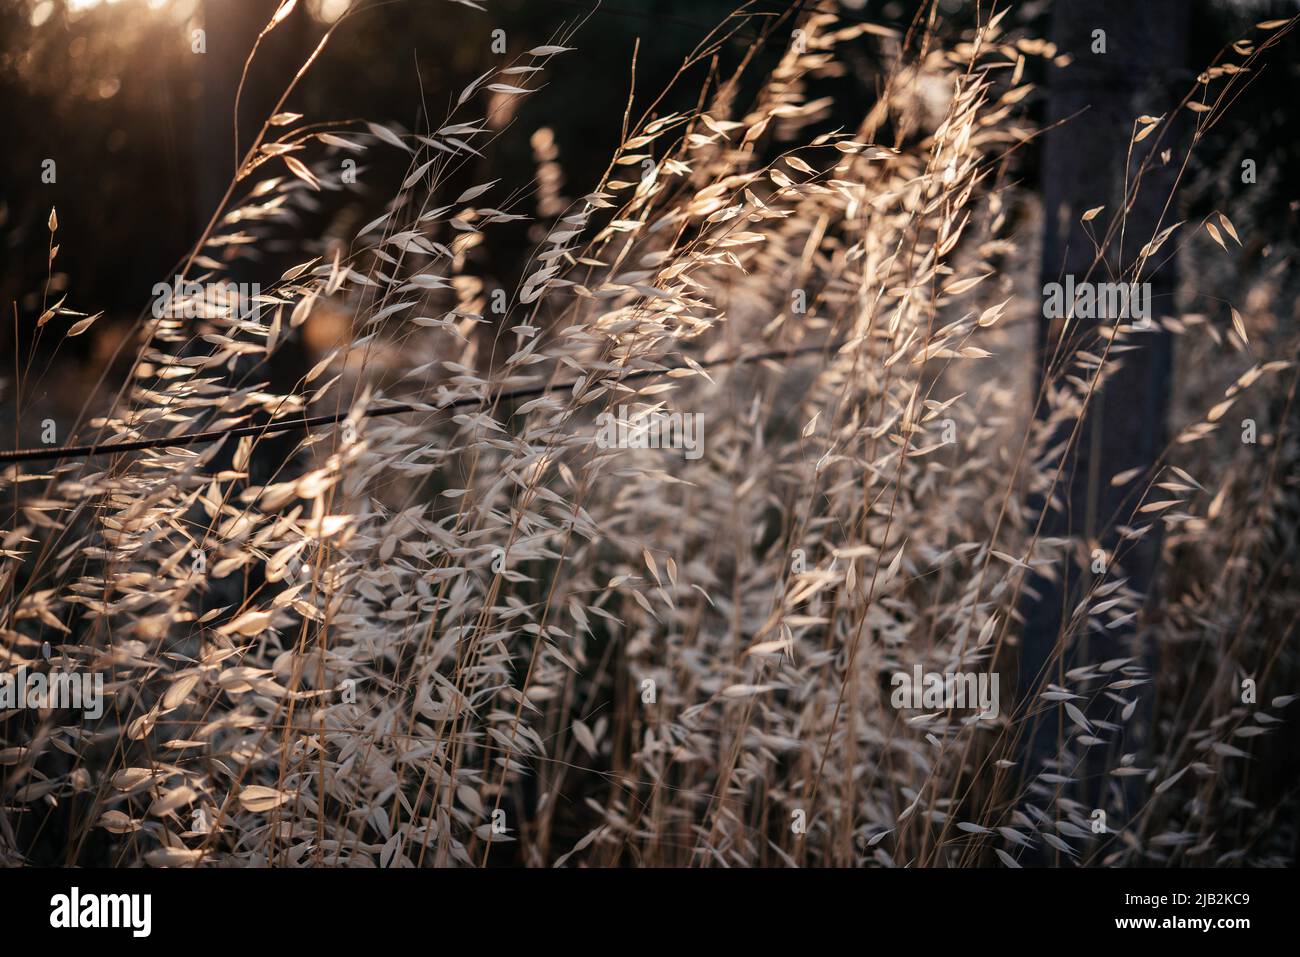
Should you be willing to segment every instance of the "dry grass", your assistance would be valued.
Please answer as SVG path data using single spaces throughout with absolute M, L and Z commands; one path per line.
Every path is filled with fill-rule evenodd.
M 383 149 L 409 152 L 410 175 L 384 215 L 347 242 L 302 240 L 302 265 L 261 282 L 268 299 L 254 322 L 207 303 L 201 319 L 150 317 L 133 374 L 112 410 L 77 433 L 78 441 L 152 438 L 338 413 L 344 421 L 272 443 L 255 437 L 9 468 L 15 520 L 0 563 L 0 635 L 8 669 L 54 662 L 109 673 L 110 710 L 96 723 L 57 712 L 0 714 L 0 857 L 156 865 L 1014 865 L 1029 849 L 1088 864 L 1270 863 L 1284 858 L 1294 824 L 1252 800 L 1249 752 L 1275 730 L 1284 701 L 1239 704 L 1241 674 L 1273 689 L 1295 679 L 1296 590 L 1270 557 L 1295 546 L 1294 362 L 1279 329 L 1245 343 L 1200 321 L 1170 320 L 1201 368 L 1178 409 L 1182 434 L 1121 523 L 1137 538 L 1163 526 L 1160 614 L 1142 613 L 1131 659 L 1075 670 L 1036 701 L 1068 729 L 1049 767 L 1023 781 L 1016 765 L 1023 720 L 1011 708 L 1019 608 L 1030 565 L 1084 560 L 1089 549 L 1037 534 L 1026 496 L 1057 490 L 1062 449 L 1048 447 L 1141 332 L 1123 324 L 1057 358 L 1040 395 L 1031 379 L 1038 290 L 1010 212 L 1033 204 L 1011 175 L 1018 150 L 1035 135 L 1024 120 L 1024 59 L 1053 53 L 986 27 L 950 48 L 869 25 L 814 14 L 752 102 L 740 102 L 740 77 L 712 74 L 693 113 L 628 117 L 624 141 L 598 191 L 567 202 L 553 170 L 541 176 L 536 210 L 495 182 L 458 196 L 443 185 L 476 150 L 492 157 L 484 104 L 520 95 L 578 56 L 568 35 L 467 88 L 454 115 L 419 135 L 376 126 L 267 125 L 184 275 L 219 278 L 223 251 L 341 188 L 339 158 Z M 887 675 L 920 664 L 935 671 L 1000 671 L 1004 706 L 996 719 L 892 709 Z M 705 454 L 596 447 L 595 415 L 621 405 L 705 414 Z M 857 129 L 812 134 L 827 108 L 810 89 L 845 69 L 838 48 L 869 41 L 889 66 Z M 537 213 L 548 231 L 502 317 L 471 265 L 505 218 Z M 1099 834 L 1064 782 L 1089 748 L 1104 749 L 1115 782 L 1132 773 L 1156 788 Z M 345 322 L 345 340 L 290 391 L 269 388 L 268 357 L 321 317 Z M 1138 753 L 1121 749 L 1122 728 L 1075 727 L 1062 703 L 1104 694 L 1152 706 L 1152 741 Z M 1059 644 L 1141 612 L 1143 601 L 1117 570 L 1092 580 Z M 702 362 L 824 346 L 790 361 L 701 366 Z M 1262 445 L 1241 446 L 1233 419 L 1244 408 L 1256 414 Z M 1152 682 L 1136 644 L 1157 649 L 1170 679 Z M 1233 418 L 1211 410 L 1243 372 Z M 365 417 L 394 400 L 417 405 L 408 415 Z M 543 384 L 554 389 L 522 402 L 502 395 Z M 541 164 L 556 163 L 544 136 L 534 142 Z

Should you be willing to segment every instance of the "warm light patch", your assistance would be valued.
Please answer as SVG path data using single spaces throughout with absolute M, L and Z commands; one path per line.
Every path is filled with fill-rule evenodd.
M 352 6 L 352 0 L 312 0 L 308 5 L 309 11 L 314 18 L 323 23 L 332 23 L 338 20 Z
M 103 5 L 114 6 L 120 4 L 124 0 L 66 0 L 66 4 L 70 13 L 76 14 Z M 166 6 L 171 0 L 146 0 L 146 5 L 153 10 L 157 10 Z M 36 11 L 33 12 L 33 24 L 36 25 L 35 19 L 37 11 L 47 4 L 43 3 L 37 5 Z

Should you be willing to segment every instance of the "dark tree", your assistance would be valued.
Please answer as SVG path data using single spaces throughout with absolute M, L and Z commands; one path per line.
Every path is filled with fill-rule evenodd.
M 1173 196 L 1184 143 L 1182 120 L 1128 147 L 1136 116 L 1171 114 L 1194 78 L 1186 68 L 1188 4 L 1183 0 L 1095 0 L 1054 4 L 1051 39 L 1074 62 L 1050 75 L 1047 123 L 1062 123 L 1047 133 L 1042 168 L 1045 223 L 1041 275 L 1044 284 L 1073 276 L 1076 282 L 1150 281 L 1152 320 L 1172 312 L 1175 275 L 1172 259 L 1157 270 L 1152 259 L 1139 277 L 1133 274 L 1143 244 L 1179 218 Z M 1111 480 L 1118 474 L 1152 464 L 1165 445 L 1172 344 L 1169 333 L 1154 330 L 1130 337 L 1138 349 L 1108 357 L 1107 366 L 1115 366 L 1091 403 L 1066 460 L 1055 495 L 1062 508 L 1045 511 L 1042 499 L 1032 503 L 1031 522 L 1042 516 L 1042 536 L 1069 536 L 1089 545 L 1057 567 L 1054 579 L 1036 576 L 1028 583 L 1019 675 L 1020 703 L 1027 712 L 1043 708 L 1035 693 L 1068 668 L 1125 656 L 1142 657 L 1144 617 L 1106 634 L 1066 633 L 1069 617 L 1093 578 L 1088 555 L 1094 547 L 1104 548 L 1112 577 L 1121 569 L 1134 589 L 1149 595 L 1159 554 L 1158 527 L 1138 543 L 1124 542 L 1117 570 L 1112 563 L 1120 540 L 1115 528 L 1130 516 L 1145 475 L 1117 486 Z M 1050 362 L 1058 366 L 1078 347 L 1102 355 L 1107 344 L 1096 331 L 1117 324 L 1114 317 L 1041 320 L 1039 331 L 1039 381 Z M 1111 822 L 1127 820 L 1135 794 L 1119 795 L 1087 762 L 1062 772 L 1085 781 L 1069 795 L 1106 810 Z M 1026 778 L 1043 770 L 1043 760 L 1056 752 L 1060 708 L 1050 708 L 1030 728 L 1022 745 Z M 1143 720 L 1140 713 L 1128 722 L 1121 745 L 1126 752 L 1140 748 Z M 1101 696 L 1086 713 L 1118 722 L 1114 703 Z M 1096 245 L 1122 214 L 1125 226 L 1099 254 Z M 1104 204 L 1105 210 L 1089 223 L 1080 222 L 1085 211 Z M 1145 164 L 1136 197 L 1132 189 Z M 1158 154 L 1173 149 L 1168 164 Z M 1053 441 L 1066 440 L 1068 425 Z

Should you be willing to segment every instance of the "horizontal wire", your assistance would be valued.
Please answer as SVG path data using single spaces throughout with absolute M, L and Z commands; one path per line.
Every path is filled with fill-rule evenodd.
M 348 418 L 353 413 L 349 410 L 339 413 L 276 421 L 262 424 L 181 434 L 177 436 L 72 446 L 21 449 L 0 453 L 0 465 L 68 458 L 85 458 L 93 456 L 199 444 L 229 437 L 275 434 L 308 429 L 318 426 L 335 424 Z M 733 364 L 749 364 L 783 359 L 787 360 L 840 348 L 842 343 L 832 342 L 793 350 L 777 350 L 751 356 L 733 356 L 697 363 L 703 369 Z M 388 405 L 363 411 L 362 417 L 373 418 L 417 411 L 432 413 L 486 403 L 490 397 L 465 396 L 433 409 L 417 404 Z M 548 386 L 530 386 L 498 393 L 491 401 L 499 402 L 541 395 L 572 388 L 575 381 Z M 684 365 L 660 369 L 638 370 L 614 381 L 621 382 L 661 375 L 679 369 L 694 370 L 693 366 Z

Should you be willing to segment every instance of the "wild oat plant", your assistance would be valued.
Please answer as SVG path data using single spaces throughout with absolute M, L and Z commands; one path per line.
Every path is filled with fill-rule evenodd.
M 1168 316 L 1192 381 L 1176 397 L 1177 434 L 1115 525 L 1126 543 L 1160 534 L 1158 595 L 1130 586 L 1121 551 L 1092 569 L 1093 543 L 1046 536 L 1032 500 L 1060 509 L 1061 465 L 1099 385 L 1150 330 L 1121 320 L 1051 344 L 1042 382 L 1033 378 L 1038 299 L 1016 160 L 1037 135 L 1024 113 L 1026 64 L 1059 56 L 1048 42 L 1003 34 L 1000 15 L 953 42 L 914 43 L 892 28 L 812 12 L 761 83 L 711 69 L 694 110 L 623 117 L 623 139 L 596 191 L 566 198 L 554 143 L 536 135 L 537 183 L 445 186 L 467 161 L 492 161 L 492 104 L 544 93 L 543 76 L 581 62 L 580 39 L 567 32 L 465 87 L 447 118 L 418 131 L 364 122 L 312 124 L 283 105 L 350 15 L 331 28 L 246 153 L 224 204 L 178 272 L 188 284 L 143 316 L 130 380 L 60 440 L 87 448 L 5 463 L 3 494 L 13 502 L 0 565 L 0 636 L 8 672 L 103 674 L 104 713 L 17 707 L 0 712 L 0 861 L 165 866 L 939 866 L 1272 864 L 1294 852 L 1294 798 L 1263 789 L 1253 752 L 1286 733 L 1289 695 L 1242 692 L 1295 686 L 1295 333 Z M 1027 586 L 1066 562 L 1087 571 L 1046 672 L 1025 701 L 1012 700 Z M 296 236 L 298 217 L 356 189 L 341 172 L 385 150 L 405 154 L 409 172 L 380 216 L 351 235 Z M 923 670 L 1002 675 L 997 713 L 893 705 L 891 675 Z M 816 90 L 848 69 L 839 52 L 846 42 L 870 43 L 886 67 L 855 128 L 812 134 L 831 106 Z M 493 290 L 468 267 L 499 223 L 536 218 L 544 233 L 516 289 Z M 322 311 L 348 332 L 291 390 L 270 388 L 270 361 Z M 1241 243 L 1228 214 L 1153 235 L 1128 282 L 1180 243 Z M 1131 632 L 1130 655 L 1056 668 L 1087 634 Z M 78 335 L 92 324 L 90 303 L 47 302 L 42 335 Z M 300 264 L 275 277 L 239 251 L 275 239 L 301 248 Z M 703 42 L 687 64 L 708 63 L 720 39 L 743 26 L 768 36 L 774 20 L 736 18 Z M 652 420 L 696 449 L 636 448 Z M 1214 102 L 1240 71 L 1220 70 L 1188 93 Z M 260 287 L 249 300 L 220 285 L 232 261 Z M 1026 747 L 1033 720 L 1054 722 L 1047 756 Z M 1099 792 L 1105 825 L 1072 787 L 1086 772 Z M 1259 443 L 1240 442 L 1237 412 L 1258 423 Z M 1112 701 L 1114 720 L 1090 719 L 1081 705 Z M 1167 121 L 1149 117 L 1116 136 L 1142 137 Z M 611 420 L 627 426 L 620 441 L 601 440 Z

